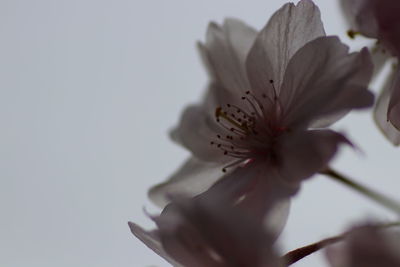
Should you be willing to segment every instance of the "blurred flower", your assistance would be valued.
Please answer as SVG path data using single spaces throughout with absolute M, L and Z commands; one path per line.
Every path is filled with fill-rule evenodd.
M 272 246 L 273 240 L 260 223 L 250 219 L 252 216 L 244 216 L 243 211 L 231 206 L 225 206 L 224 202 L 216 201 L 209 194 L 207 197 L 190 199 L 176 198 L 165 207 L 161 215 L 153 218 L 157 226 L 156 230 L 146 231 L 136 224 L 129 222 L 132 233 L 139 239 L 174 266 L 201 267 L 229 267 L 233 266 L 272 267 L 281 266 Z
M 352 28 L 352 32 L 358 33 L 370 38 L 374 38 L 378 40 L 378 44 L 373 53 L 377 59 L 378 65 L 382 65 L 384 61 L 392 56 L 398 59 L 400 55 L 400 1 L 396 0 L 341 0 L 345 12 Z M 400 145 L 400 71 L 397 66 L 388 77 L 375 108 L 375 120 L 382 131 L 391 142 L 396 145 Z
M 399 233 L 392 232 L 388 233 L 377 227 L 373 226 L 365 226 L 352 230 L 349 234 L 345 244 L 340 247 L 332 247 L 327 250 L 327 257 L 332 267 L 396 267 L 400 266 L 400 237 Z
M 344 10 L 351 25 L 353 32 L 358 33 L 370 38 L 378 39 L 380 43 L 394 55 L 399 56 L 400 54 L 400 19 L 398 15 L 400 11 L 400 2 L 396 0 L 341 0 Z
M 349 142 L 341 135 L 331 130 L 315 128 L 328 126 L 354 108 L 363 108 L 372 105 L 373 96 L 366 88 L 372 74 L 372 64 L 367 50 L 349 54 L 348 47 L 341 43 L 337 37 L 326 37 L 318 9 L 311 1 L 303 0 L 296 4 L 286 4 L 274 14 L 266 26 L 258 34 L 254 29 L 235 19 L 227 19 L 221 27 L 211 22 L 208 30 L 205 44 L 199 44 L 200 51 L 211 78 L 209 89 L 202 103 L 188 107 L 183 113 L 180 124 L 172 133 L 173 139 L 190 150 L 193 155 L 170 180 L 151 189 L 150 196 L 154 202 L 163 205 L 168 202 L 167 196 L 176 192 L 196 195 L 206 190 L 219 179 L 217 186 L 224 188 L 219 192 L 228 192 L 237 203 L 245 199 L 246 206 L 254 205 L 257 213 L 267 210 L 274 201 L 294 194 L 298 189 L 301 181 L 324 168 L 335 153 L 339 144 Z

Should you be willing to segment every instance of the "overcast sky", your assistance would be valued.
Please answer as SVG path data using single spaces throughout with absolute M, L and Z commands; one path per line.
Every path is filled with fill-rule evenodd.
M 207 83 L 207 77 L 196 52 L 195 41 L 203 39 L 209 20 L 220 22 L 227 16 L 240 18 L 259 29 L 265 24 L 271 14 L 285 2 L 280 0 L 247 1 L 213 0 L 192 1 L 184 0 L 156 1 L 118 0 L 0 0 L 0 185 L 0 266 L 9 267 L 114 267 L 169 266 L 165 262 L 131 235 L 126 221 L 130 220 L 149 228 L 153 226 L 142 211 L 144 206 L 156 211 L 148 202 L 146 192 L 150 186 L 163 180 L 176 169 L 189 154 L 168 139 L 167 132 L 178 120 L 180 111 L 188 104 L 198 100 Z M 304 184 L 301 193 L 294 199 L 288 225 L 279 243 L 282 253 L 343 231 L 351 224 L 367 218 L 391 219 L 391 214 L 363 197 L 322 176 L 317 176 Z M 395 196 L 400 185 L 397 168 L 399 152 L 382 137 L 373 123 L 369 113 L 356 113 L 339 122 L 335 128 L 347 133 L 364 153 L 346 149 L 341 151 L 333 165 L 364 183 Z M 356 49 L 360 42 L 352 42 L 345 37 L 346 26 L 335 1 L 315 0 L 320 6 L 327 33 L 339 35 Z M 319 253 L 294 266 L 320 266 L 324 258 Z

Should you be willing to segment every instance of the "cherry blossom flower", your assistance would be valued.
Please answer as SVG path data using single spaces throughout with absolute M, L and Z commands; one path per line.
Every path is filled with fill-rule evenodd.
M 373 50 L 378 63 L 380 65 L 392 56 L 398 59 L 400 55 L 400 18 L 398 14 L 400 13 L 400 1 L 394 0 L 342 0 L 343 8 L 351 25 L 353 31 L 370 38 L 374 38 L 378 40 L 378 47 Z M 376 105 L 374 117 L 377 124 L 387 138 L 395 145 L 400 145 L 400 69 L 397 67 L 391 74 L 387 76 L 387 80 L 384 86 Z
M 363 35 L 370 38 L 378 39 L 380 43 L 394 55 L 399 56 L 400 54 L 400 20 L 398 17 L 400 10 L 400 3 L 396 0 L 341 0 L 344 10 L 351 25 L 352 31 Z
M 151 188 L 149 195 L 154 202 L 164 206 L 168 201 L 168 194 L 181 193 L 195 195 L 205 191 L 218 180 L 215 186 L 226 188 L 222 192 L 229 192 L 235 201 L 246 199 L 245 204 L 250 207 L 254 204 L 257 213 L 268 210 L 275 200 L 287 197 L 297 192 L 301 181 L 323 169 L 334 155 L 339 145 L 348 142 L 344 136 L 331 130 L 322 128 L 330 125 L 352 109 L 372 106 L 373 96 L 367 89 L 373 68 L 368 51 L 364 49 L 359 53 L 349 53 L 347 48 L 337 37 L 325 35 L 318 8 L 311 1 L 303 0 L 296 5 L 290 3 L 285 5 L 275 13 L 265 27 L 258 32 L 237 19 L 226 19 L 222 26 L 211 23 L 208 29 L 205 43 L 199 43 L 200 51 L 210 76 L 211 82 L 202 103 L 190 106 L 184 111 L 179 125 L 172 133 L 173 139 L 191 151 L 192 157 L 166 182 Z
M 157 230 L 147 231 L 134 223 L 129 222 L 132 233 L 154 251 L 174 266 L 181 267 L 229 267 L 233 266 L 272 267 L 282 266 L 273 248 L 273 240 L 268 232 L 264 229 L 262 224 L 255 220 L 251 220 L 251 216 L 247 216 L 243 210 L 224 205 L 226 202 L 216 201 L 208 193 L 207 197 L 189 199 L 181 198 L 175 198 L 164 209 L 161 215 L 153 218 L 157 226 Z
M 351 231 L 345 243 L 340 247 L 334 247 L 328 248 L 326 253 L 328 260 L 332 267 L 396 267 L 400 266 L 400 234 L 395 232 L 385 232 L 377 227 L 373 226 L 362 226 Z

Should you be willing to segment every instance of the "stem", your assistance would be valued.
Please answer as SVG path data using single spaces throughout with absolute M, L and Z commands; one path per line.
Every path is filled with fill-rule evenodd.
M 337 181 L 342 183 L 351 188 L 357 191 L 367 197 L 371 199 L 390 210 L 400 215 L 400 204 L 396 201 L 384 195 L 356 182 L 340 173 L 332 169 L 328 168 L 320 173 L 324 174 Z
M 337 242 L 341 241 L 349 235 L 352 231 L 348 231 L 340 235 L 325 239 L 324 239 L 320 241 L 300 248 L 293 250 L 285 254 L 282 258 L 283 262 L 285 262 L 287 267 L 288 266 L 312 254 L 317 251 Z M 398 226 L 400 226 L 400 222 L 392 222 L 394 223 L 389 223 L 377 226 L 378 227 L 382 229 Z

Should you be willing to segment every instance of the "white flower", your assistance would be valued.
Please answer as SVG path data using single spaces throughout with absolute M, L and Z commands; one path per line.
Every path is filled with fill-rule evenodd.
M 259 33 L 236 19 L 227 19 L 221 27 L 213 23 L 209 26 L 205 44 L 199 44 L 200 50 L 211 77 L 209 89 L 202 103 L 188 107 L 183 113 L 180 124 L 172 133 L 173 139 L 190 150 L 193 155 L 170 180 L 151 189 L 150 196 L 154 202 L 164 206 L 168 201 L 167 195 L 175 193 L 198 194 L 208 189 L 211 185 L 220 180 L 215 186 L 223 187 L 236 202 L 246 200 L 246 205 L 253 203 L 260 212 L 269 208 L 276 199 L 293 195 L 299 188 L 300 182 L 324 168 L 335 153 L 339 144 L 348 142 L 343 136 L 331 130 L 315 128 L 329 125 L 354 108 L 363 108 L 372 105 L 373 96 L 366 88 L 372 74 L 372 64 L 366 48 L 359 53 L 348 53 L 348 47 L 341 43 L 337 37 L 326 37 L 318 9 L 311 1 L 303 0 L 296 5 L 286 4 L 274 14 L 266 26 Z

